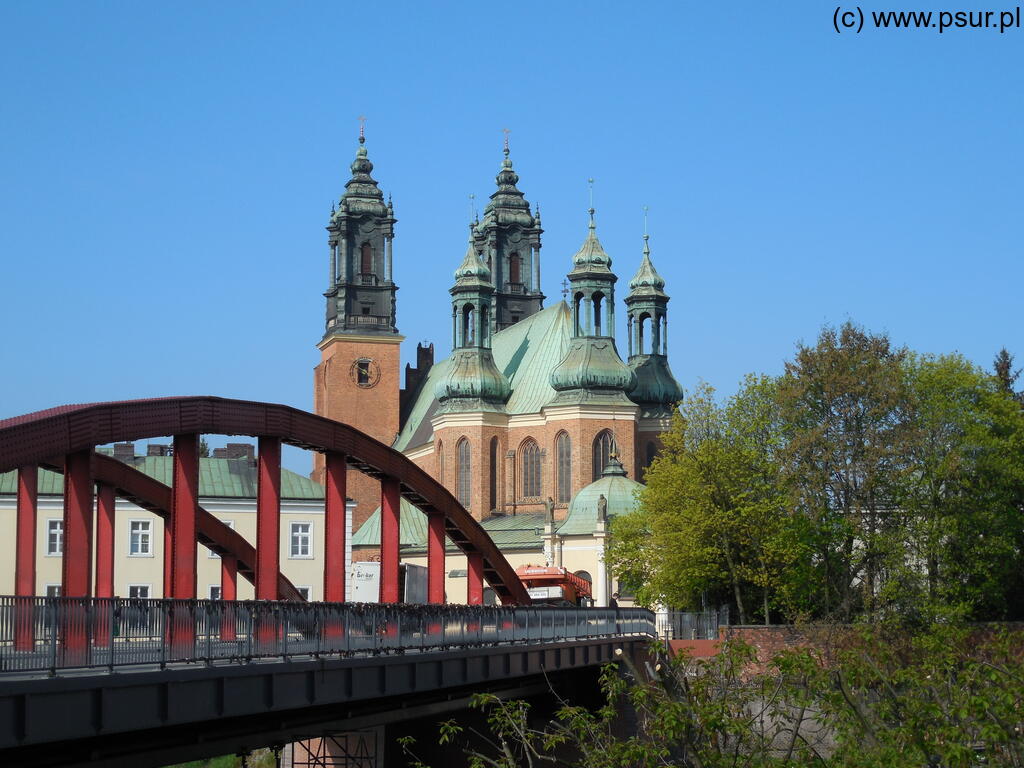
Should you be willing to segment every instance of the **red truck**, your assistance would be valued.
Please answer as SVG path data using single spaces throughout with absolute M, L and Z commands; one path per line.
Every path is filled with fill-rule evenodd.
M 516 573 L 528 591 L 535 604 L 583 606 L 592 596 L 591 585 L 588 581 L 560 567 L 529 565 L 523 565 L 516 569 Z

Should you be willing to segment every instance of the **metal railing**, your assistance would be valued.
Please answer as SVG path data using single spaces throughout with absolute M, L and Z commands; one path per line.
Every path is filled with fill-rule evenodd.
M 684 640 L 707 639 L 712 640 L 718 638 L 720 624 L 728 624 L 727 613 L 714 610 L 706 610 L 698 612 L 680 612 L 676 611 L 662 612 L 656 613 L 657 635 L 664 640 Z
M 486 645 L 542 643 L 610 637 L 655 637 L 655 615 L 646 609 L 624 608 L 617 609 L 336 603 L 99 598 L 0 597 L 0 672 L 33 672 L 66 669 L 147 664 L 163 666 L 178 662 L 243 662 L 259 658 L 287 658 L 295 656 L 352 655 L 444 650 Z

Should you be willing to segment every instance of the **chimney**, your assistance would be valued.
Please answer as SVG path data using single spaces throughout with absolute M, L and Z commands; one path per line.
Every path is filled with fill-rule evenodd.
M 128 464 L 133 464 L 135 456 L 135 445 L 131 442 L 126 442 L 122 443 L 115 443 L 113 447 L 113 457 L 118 460 Z

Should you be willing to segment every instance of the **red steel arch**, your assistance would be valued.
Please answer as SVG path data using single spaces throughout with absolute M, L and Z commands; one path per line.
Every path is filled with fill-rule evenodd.
M 347 464 L 381 480 L 386 496 L 390 487 L 428 515 L 431 547 L 435 552 L 441 535 L 445 533 L 468 558 L 470 570 L 480 572 L 505 604 L 527 604 L 531 602 L 524 586 L 486 532 L 445 487 L 400 453 L 348 425 L 283 405 L 206 396 L 192 396 L 63 406 L 0 421 L 0 472 L 40 464 L 58 466 L 98 445 L 166 436 L 210 434 L 243 435 L 287 443 L 298 447 L 347 458 Z M 195 538 L 206 536 L 242 561 L 253 554 L 239 548 L 244 540 L 214 519 L 215 526 L 200 514 Z M 103 481 L 121 489 L 134 482 L 138 499 L 159 507 L 153 500 L 169 493 L 149 487 L 150 499 L 142 493 L 142 482 L 117 468 L 120 476 Z M 392 538 L 397 553 L 397 528 L 388 530 L 387 520 L 382 520 L 382 550 Z M 114 472 L 108 462 L 98 458 L 92 465 L 97 472 Z

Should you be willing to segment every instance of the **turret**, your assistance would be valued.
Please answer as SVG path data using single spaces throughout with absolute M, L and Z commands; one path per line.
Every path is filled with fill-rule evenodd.
M 611 261 L 597 237 L 593 206 L 591 206 L 587 237 L 573 259 L 573 268 L 568 275 L 573 333 L 566 356 L 552 372 L 550 382 L 557 394 L 553 402 L 558 404 L 597 402 L 612 404 L 632 405 L 625 395 L 635 387 L 636 377 L 632 370 L 621 361 L 616 349 L 614 335 L 614 288 L 617 278 L 611 270 Z
M 439 412 L 466 411 L 502 411 L 511 391 L 509 382 L 495 364 L 491 350 L 493 298 L 495 291 L 490 270 L 477 253 L 471 234 L 465 258 L 455 273 L 455 283 L 449 291 L 452 297 L 452 336 L 453 352 L 449 372 L 437 384 L 435 394 L 440 403 Z
M 540 285 L 540 266 L 541 230 L 539 214 L 531 215 L 529 203 L 517 186 L 519 179 L 513 168 L 506 139 L 502 166 L 496 178 L 497 190 L 490 197 L 482 220 L 473 229 L 473 244 L 490 270 L 495 293 L 495 329 L 501 330 L 541 310 L 544 299 Z
M 683 398 L 682 388 L 672 374 L 667 357 L 667 304 L 670 297 L 664 292 L 665 282 L 655 269 L 650 257 L 649 237 L 645 230 L 643 237 L 644 244 L 641 264 L 629 285 L 630 291 L 626 299 L 629 365 L 636 373 L 637 385 L 629 397 L 640 406 L 642 417 L 655 417 L 668 415 L 674 405 Z
M 373 165 L 368 158 L 364 135 L 361 130 L 356 158 L 351 165 L 351 176 L 337 206 L 333 207 L 327 227 L 330 256 L 329 283 L 324 295 L 327 299 L 325 338 L 336 334 L 383 335 L 397 334 L 395 294 L 397 290 L 392 278 L 392 244 L 396 220 L 390 199 L 385 203 L 383 194 L 372 176 Z

